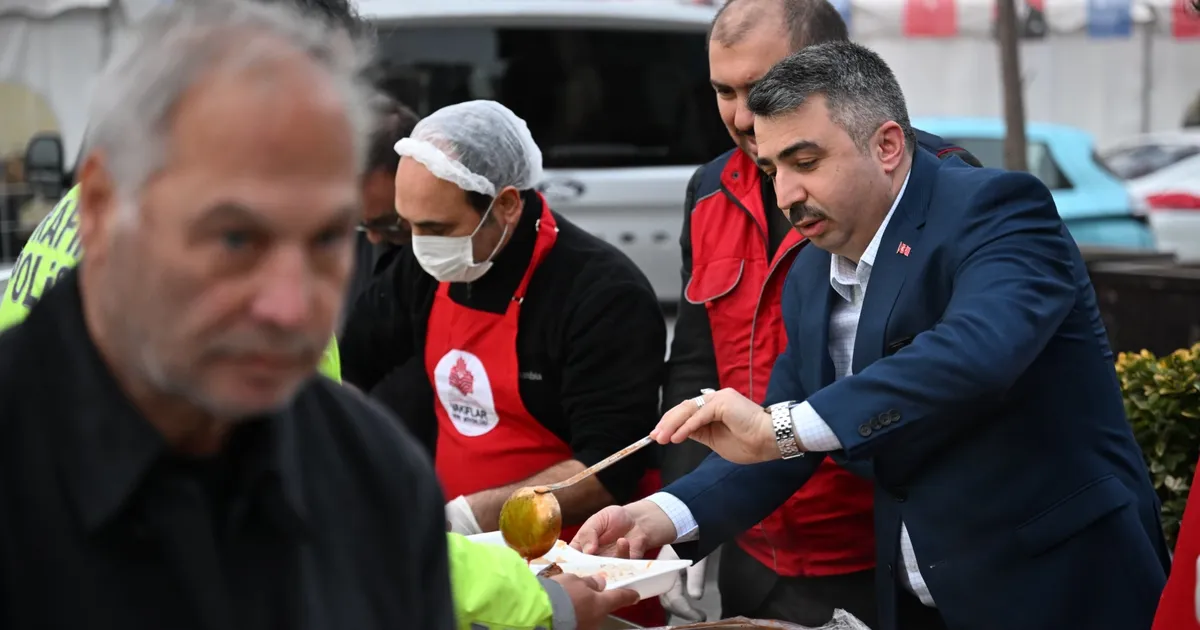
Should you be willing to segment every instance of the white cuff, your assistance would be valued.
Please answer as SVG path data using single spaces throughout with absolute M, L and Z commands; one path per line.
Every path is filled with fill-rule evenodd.
M 698 524 L 686 504 L 675 496 L 664 492 L 657 492 L 646 499 L 656 505 L 666 513 L 674 525 L 677 536 L 673 542 L 689 542 L 699 538 Z
M 445 505 L 446 520 L 450 522 L 451 532 L 467 536 L 483 533 L 465 496 L 460 496 Z
M 795 429 L 795 436 L 804 451 L 809 452 L 829 452 L 842 450 L 842 446 L 836 435 L 807 401 L 792 407 L 790 411 Z

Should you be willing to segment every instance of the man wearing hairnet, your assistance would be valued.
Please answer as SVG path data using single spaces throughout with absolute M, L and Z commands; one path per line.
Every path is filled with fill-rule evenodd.
M 542 156 L 524 121 L 495 101 L 472 101 L 443 108 L 426 117 L 395 147 L 401 157 L 396 176 L 396 209 L 412 229 L 412 243 L 360 297 L 350 312 L 342 342 L 343 379 L 365 391 L 412 355 L 421 358 L 433 388 L 435 417 L 419 420 L 437 424 L 435 464 L 448 502 L 447 518 L 455 532 L 472 534 L 497 530 L 500 507 L 515 488 L 562 481 L 644 436 L 655 426 L 666 339 L 665 324 L 650 282 L 622 252 L 553 213 L 535 187 L 542 175 Z M 654 452 L 644 451 L 556 495 L 562 507 L 565 540 L 590 515 L 607 505 L 652 492 L 658 483 Z M 661 625 L 666 621 L 657 600 L 617 614 L 644 625 Z

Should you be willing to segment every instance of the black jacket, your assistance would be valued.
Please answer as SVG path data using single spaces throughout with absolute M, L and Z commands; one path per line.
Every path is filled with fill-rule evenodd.
M 72 272 L 48 291 L 22 324 L 0 335 L 0 591 L 0 628 L 11 630 L 50 628 L 225 630 L 232 628 L 456 629 L 450 589 L 443 497 L 428 458 L 387 415 L 361 396 L 322 378 L 313 377 L 281 412 L 237 424 L 220 454 L 205 458 L 177 455 L 123 394 L 91 340 L 84 323 L 76 273 Z
M 644 436 L 656 425 L 666 346 L 666 326 L 653 289 L 643 273 L 618 249 L 555 214 L 559 229 L 557 242 L 532 276 L 519 318 L 517 348 L 522 402 L 531 415 L 571 447 L 576 459 L 589 466 Z M 421 268 L 407 247 L 360 297 L 349 316 L 341 348 L 344 380 L 370 392 L 385 375 L 415 358 L 424 365 L 427 324 L 438 283 Z M 537 193 L 524 193 L 524 212 L 510 239 L 486 275 L 474 283 L 450 284 L 449 297 L 458 303 L 483 312 L 504 313 L 531 259 L 542 202 Z M 648 449 L 599 474 L 599 479 L 618 501 L 627 500 L 656 454 Z M 414 422 L 436 423 L 434 416 Z

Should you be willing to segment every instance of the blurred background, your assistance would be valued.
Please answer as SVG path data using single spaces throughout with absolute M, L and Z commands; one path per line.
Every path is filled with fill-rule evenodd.
M 1022 168 L 1038 175 L 1053 191 L 1061 214 L 1095 266 L 1093 275 L 1117 349 L 1173 350 L 1200 341 L 1200 291 L 1192 281 L 1200 272 L 1200 21 L 1187 0 L 998 0 L 1015 4 L 1014 29 L 997 29 L 997 0 L 834 0 L 856 40 L 880 52 L 898 75 L 916 125 L 967 148 L 989 166 Z M 622 248 L 646 271 L 668 312 L 679 299 L 679 238 L 684 188 L 694 168 L 733 146 L 718 118 L 707 72 L 706 32 L 715 3 L 679 0 L 358 0 L 359 10 L 379 31 L 379 86 L 423 115 L 453 102 L 479 98 L 499 100 L 527 120 L 545 155 L 546 178 L 541 187 L 555 209 Z M 16 254 L 70 183 L 84 130 L 86 104 L 96 73 L 125 28 L 159 0 L 0 0 L 0 282 L 20 283 L 33 270 L 11 269 Z M 1019 159 L 1013 155 L 1012 123 L 1024 130 Z M 1138 324 L 1146 308 L 1156 314 L 1152 324 Z M 1017 64 L 1004 72 L 1004 56 Z

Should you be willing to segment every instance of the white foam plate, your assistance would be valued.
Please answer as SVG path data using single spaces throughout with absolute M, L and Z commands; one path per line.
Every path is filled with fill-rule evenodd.
M 678 578 L 679 571 L 692 565 L 691 560 L 633 560 L 601 557 L 584 554 L 572 548 L 560 539 L 551 551 L 541 558 L 533 560 L 529 567 L 535 574 L 551 563 L 557 563 L 565 572 L 580 575 L 603 573 L 606 581 L 606 589 L 627 588 L 637 591 L 642 599 L 657 596 L 668 592 Z M 498 531 L 466 537 L 471 540 L 482 543 L 506 546 L 502 536 Z

